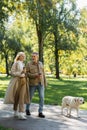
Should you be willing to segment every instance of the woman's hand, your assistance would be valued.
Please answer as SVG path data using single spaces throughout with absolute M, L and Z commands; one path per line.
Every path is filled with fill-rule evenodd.
M 26 69 L 27 68 L 23 67 L 23 72 L 22 70 L 21 74 L 26 73 Z

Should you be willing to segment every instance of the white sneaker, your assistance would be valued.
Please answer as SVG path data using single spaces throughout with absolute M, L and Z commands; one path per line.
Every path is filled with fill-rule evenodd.
M 20 112 L 18 116 L 18 119 L 22 120 L 26 120 L 27 119 L 24 115 L 24 113 Z
M 14 117 L 18 117 L 19 115 L 18 111 L 14 111 Z
M 26 113 L 23 112 L 23 115 L 26 116 Z

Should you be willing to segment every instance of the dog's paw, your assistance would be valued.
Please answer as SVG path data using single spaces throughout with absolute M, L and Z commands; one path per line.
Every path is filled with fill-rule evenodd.
M 82 118 L 79 116 L 77 116 L 77 118 Z
M 72 116 L 69 114 L 65 115 L 69 118 Z

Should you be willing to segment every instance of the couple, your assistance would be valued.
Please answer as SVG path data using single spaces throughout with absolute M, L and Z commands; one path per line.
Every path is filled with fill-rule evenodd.
M 14 116 L 14 117 L 18 117 L 18 119 L 23 119 L 23 120 L 27 119 L 26 116 L 27 115 L 31 115 L 30 110 L 30 104 L 35 91 L 38 90 L 39 98 L 39 103 L 38 116 L 42 118 L 45 118 L 45 115 L 41 112 L 43 112 L 44 98 L 44 86 L 46 86 L 46 80 L 44 70 L 44 68 L 41 62 L 39 60 L 38 62 L 39 56 L 40 55 L 36 52 L 33 52 L 32 55 L 31 61 L 27 63 L 26 67 L 25 68 L 24 61 L 26 57 L 24 52 L 19 52 L 16 57 L 13 64 L 11 69 L 11 73 L 12 77 L 9 84 L 5 95 L 4 102 L 6 104 L 13 104 Z M 25 111 L 24 104 L 26 104 L 26 109 Z M 26 115 L 25 113 L 26 110 Z

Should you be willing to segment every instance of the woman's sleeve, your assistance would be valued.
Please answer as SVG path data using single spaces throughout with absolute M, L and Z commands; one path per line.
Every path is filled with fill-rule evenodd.
M 12 76 L 16 76 L 20 77 L 21 73 L 21 71 L 19 71 L 19 65 L 16 61 L 12 66 L 11 70 L 11 74 Z

